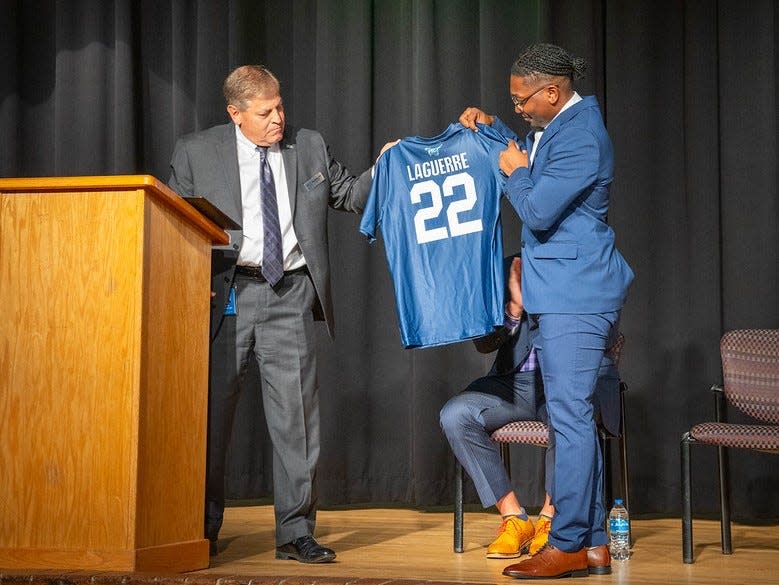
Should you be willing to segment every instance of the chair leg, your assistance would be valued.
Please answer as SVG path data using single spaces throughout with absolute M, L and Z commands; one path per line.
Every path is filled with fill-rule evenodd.
M 455 553 L 463 553 L 463 482 L 464 470 L 459 461 L 455 460 L 455 494 L 454 517 L 453 548 Z
M 729 482 L 727 454 L 724 447 L 718 447 L 718 460 L 720 495 L 721 521 L 721 544 L 723 554 L 732 554 L 730 522 L 729 487 Z M 722 389 L 718 386 L 714 386 L 712 390 L 719 390 L 714 392 L 714 401 L 715 417 L 718 422 L 725 422 L 726 415 L 725 406 Z
M 682 437 L 680 446 L 681 454 L 681 487 L 682 509 L 682 532 L 683 562 L 689 564 L 694 562 L 693 555 L 691 505 L 691 482 L 690 459 L 690 444 L 693 440 L 687 432 Z
M 500 443 L 500 452 L 507 475 L 510 479 L 511 475 L 510 452 L 509 447 L 509 443 Z
M 620 407 L 621 415 L 619 445 L 620 453 L 620 474 L 621 494 L 626 508 L 630 511 L 629 483 L 628 482 L 629 474 L 628 470 L 627 445 L 627 423 L 625 403 L 625 392 L 627 389 L 625 382 L 620 382 Z M 633 545 L 632 528 L 631 526 L 629 537 L 629 544 L 632 549 Z
M 723 554 L 732 554 L 729 496 L 729 479 L 727 453 L 724 447 L 718 447 L 719 480 L 720 488 L 721 528 L 721 542 Z
M 608 535 L 608 517 L 610 508 L 613 502 L 613 487 L 611 467 L 611 452 L 610 441 L 603 431 L 598 431 L 598 437 L 599 447 L 601 451 L 603 466 L 603 480 L 601 488 L 602 501 L 604 508 L 604 529 Z
M 611 462 L 612 461 L 610 440 L 602 434 L 599 433 L 599 440 L 601 449 L 603 465 L 603 504 L 607 511 L 609 510 L 612 503 L 614 495 L 613 488 Z

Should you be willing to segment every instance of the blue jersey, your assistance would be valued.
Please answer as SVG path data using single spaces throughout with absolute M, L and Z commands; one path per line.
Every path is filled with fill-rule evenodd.
M 507 140 L 489 126 L 479 126 L 479 132 L 474 132 L 457 123 L 449 126 L 445 132 L 434 138 L 408 137 L 384 153 L 375 166 L 372 188 L 359 230 L 373 242 L 381 226 L 389 268 L 393 281 L 402 343 L 407 348 L 441 345 L 483 335 L 503 324 L 504 283 L 500 199 L 505 179 L 498 167 L 498 153 L 505 148 Z

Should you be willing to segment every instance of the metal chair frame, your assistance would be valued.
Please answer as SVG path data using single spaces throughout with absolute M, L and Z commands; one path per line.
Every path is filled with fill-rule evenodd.
M 689 431 L 683 434 L 681 442 L 681 461 L 682 518 L 683 562 L 689 564 L 693 563 L 692 542 L 692 521 L 691 466 L 690 445 L 698 443 Z M 721 535 L 722 554 L 732 554 L 732 547 L 730 523 L 730 508 L 728 484 L 729 480 L 727 453 L 724 447 L 718 446 L 718 476 L 720 493 Z M 714 394 L 714 402 L 715 418 L 717 422 L 725 422 L 723 388 L 719 384 L 711 386 L 711 390 Z
M 715 422 L 696 425 L 683 434 L 680 442 L 682 518 L 682 551 L 683 563 L 694 563 L 693 550 L 691 469 L 691 444 L 717 446 L 720 501 L 721 546 L 723 554 L 732 554 L 731 519 L 727 448 L 741 448 L 779 454 L 779 409 L 775 398 L 779 393 L 779 330 L 759 329 L 733 330 L 723 335 L 720 345 L 724 383 L 713 385 Z M 729 402 L 757 421 L 765 421 L 772 424 L 727 424 L 726 419 L 726 406 Z

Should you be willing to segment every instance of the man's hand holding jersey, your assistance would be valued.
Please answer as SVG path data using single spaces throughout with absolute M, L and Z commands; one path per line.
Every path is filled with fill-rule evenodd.
M 501 170 L 506 176 L 510 176 L 517 167 L 529 167 L 527 152 L 518 146 L 515 141 L 510 140 L 506 149 L 500 153 L 499 160 L 499 165 Z M 492 125 L 496 116 L 489 115 L 479 108 L 473 107 L 468 107 L 463 111 L 458 120 L 462 125 L 474 131 L 478 131 L 477 123 L 488 125 Z
M 468 107 L 460 116 L 458 120 L 463 126 L 474 131 L 478 131 L 476 124 L 479 123 L 487 125 L 493 125 L 494 117 L 475 107 Z

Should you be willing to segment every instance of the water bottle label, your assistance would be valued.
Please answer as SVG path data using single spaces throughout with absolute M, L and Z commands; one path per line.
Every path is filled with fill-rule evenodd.
M 627 519 L 621 518 L 614 518 L 609 520 L 609 528 L 612 533 L 627 533 L 629 530 L 629 523 Z

